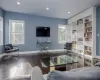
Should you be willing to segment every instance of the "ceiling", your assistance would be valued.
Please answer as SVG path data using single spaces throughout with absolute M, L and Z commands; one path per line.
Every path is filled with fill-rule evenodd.
M 52 17 L 57 18 L 67 19 L 87 9 L 93 6 L 100 4 L 100 0 L 4 0 L 0 0 L 0 4 L 1 8 L 3 8 L 5 10 L 15 12 L 26 13 L 30 14 L 34 14 L 42 16 Z M 19 1 L 21 4 L 19 5 L 17 5 L 17 2 Z M 46 9 L 47 7 L 51 9 L 47 10 Z M 70 14 L 67 13 L 70 12 Z

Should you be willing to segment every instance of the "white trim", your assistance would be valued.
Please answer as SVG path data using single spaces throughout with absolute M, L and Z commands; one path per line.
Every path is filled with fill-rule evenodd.
M 2 27 L 1 29 L 2 35 L 2 41 L 1 39 L 2 43 L 0 45 L 1 47 L 3 44 L 3 19 L 0 15 L 0 19 L 2 20 L 2 25 L 1 23 Z
M 58 26 L 68 26 L 66 25 L 58 24 Z
M 92 60 L 94 58 L 92 56 L 84 54 L 84 57 Z
M 96 37 L 97 39 L 96 34 L 96 7 L 94 7 L 93 10 L 93 14 L 92 18 L 93 24 L 92 22 L 93 28 L 92 26 L 93 30 L 93 37 L 92 35 L 93 43 L 92 41 L 93 45 L 92 44 L 93 48 L 93 50 L 92 48 L 93 52 L 92 50 L 93 54 L 92 56 L 96 56 Z
M 19 20 L 9 20 L 9 44 L 11 43 L 10 40 L 11 33 L 10 35 L 11 31 L 11 24 L 10 23 L 13 22 L 17 22 L 24 23 L 23 26 L 24 27 L 23 32 L 23 38 L 24 36 L 23 41 L 24 42 L 13 44 L 14 45 L 18 44 L 16 45 L 20 44 L 18 45 L 23 44 L 25 44 L 25 21 Z
M 58 24 L 58 44 L 65 44 L 66 43 L 66 39 L 65 37 L 65 41 L 60 42 L 59 39 L 59 28 L 60 26 L 64 26 L 65 28 L 66 31 L 66 25 L 67 27 L 67 25 Z M 66 32 L 65 30 L 65 34 Z
M 58 41 L 58 44 L 65 44 L 66 42 L 67 41 L 61 42 Z
M 82 18 L 84 18 L 88 16 L 93 14 L 93 8 L 95 7 L 92 7 L 88 9 L 83 12 L 82 12 L 75 16 L 69 19 L 68 20 L 68 24 L 72 24 L 71 23 L 76 21 Z

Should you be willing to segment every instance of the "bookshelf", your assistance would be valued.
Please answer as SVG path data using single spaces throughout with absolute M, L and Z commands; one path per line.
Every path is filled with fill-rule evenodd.
M 96 11 L 96 7 L 92 7 L 75 16 L 69 19 L 68 20 L 68 24 L 71 24 L 72 26 L 72 45 L 73 45 L 72 47 L 72 51 L 76 53 L 78 53 L 79 57 L 79 61 L 82 66 L 92 66 L 93 64 L 93 59 L 95 58 L 100 58 L 100 57 L 97 56 L 96 53 L 96 35 L 98 36 L 98 34 L 96 34 Z
M 93 44 L 92 46 L 93 40 L 93 34 L 92 36 L 93 32 L 93 28 L 91 27 L 93 27 L 92 23 L 93 23 L 92 19 L 92 15 L 85 17 L 84 20 L 84 31 L 85 29 L 84 34 L 84 56 L 85 54 L 84 59 L 84 66 L 92 66 L 93 64 L 92 58 L 93 56 L 92 57 L 93 53 L 92 50 L 93 52 Z
M 94 16 L 90 15 L 85 17 L 84 17 L 80 19 L 79 19 L 71 24 L 73 25 L 72 28 L 72 51 L 79 54 L 79 62 L 81 66 L 79 67 L 86 66 L 92 66 L 93 62 L 92 60 L 94 52 L 93 54 L 93 23 L 92 19 L 93 21 L 92 17 Z

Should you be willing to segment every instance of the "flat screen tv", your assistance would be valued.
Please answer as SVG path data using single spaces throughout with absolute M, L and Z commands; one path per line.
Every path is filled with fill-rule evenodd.
M 50 37 L 50 27 L 37 27 L 36 30 L 36 37 Z

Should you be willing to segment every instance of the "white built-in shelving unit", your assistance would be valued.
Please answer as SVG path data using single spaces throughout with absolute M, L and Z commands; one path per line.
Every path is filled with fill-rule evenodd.
M 72 37 L 71 35 L 72 39 L 72 48 L 73 52 L 78 53 L 79 55 L 79 62 L 81 65 L 82 66 L 92 66 L 93 64 L 93 59 L 96 55 L 96 8 L 94 7 L 91 8 L 79 14 L 74 17 L 72 17 L 72 18 L 68 20 L 68 24 L 73 25 L 71 26 L 72 28 Z

